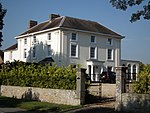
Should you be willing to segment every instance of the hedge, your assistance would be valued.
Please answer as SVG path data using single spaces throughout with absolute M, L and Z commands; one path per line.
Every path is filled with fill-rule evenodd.
M 141 64 L 140 67 L 140 71 L 138 75 L 138 81 L 136 81 L 134 86 L 133 87 L 133 88 L 136 93 L 143 94 L 150 94 L 150 64 L 144 65 L 145 64 Z
M 75 90 L 76 86 L 76 69 L 71 66 L 65 67 L 57 67 L 56 65 L 48 66 L 44 66 L 36 64 L 30 63 L 32 64 L 15 61 L 15 62 L 2 65 L 0 73 L 0 85 L 4 85 L 19 86 L 36 87 L 45 88 L 62 89 L 71 89 Z

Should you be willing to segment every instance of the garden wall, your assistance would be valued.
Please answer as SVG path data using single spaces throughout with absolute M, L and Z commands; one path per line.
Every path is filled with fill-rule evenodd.
M 109 83 L 105 84 L 107 83 L 103 84 L 105 83 L 102 84 L 101 97 L 104 98 L 115 98 L 116 94 L 116 84 L 107 84 Z
M 80 105 L 81 103 L 80 104 L 80 100 L 76 95 L 76 91 L 74 90 L 68 90 L 54 89 L 38 88 L 32 87 L 28 87 L 12 86 L 6 86 L 2 85 L 1 88 L 1 96 L 11 97 L 21 99 L 27 99 L 36 100 L 44 102 L 56 103 L 58 104 L 75 105 Z
M 150 113 L 150 95 L 148 94 L 142 94 L 128 93 L 122 93 L 122 103 L 121 101 L 122 105 L 122 110 L 125 111 L 133 111 L 139 113 Z

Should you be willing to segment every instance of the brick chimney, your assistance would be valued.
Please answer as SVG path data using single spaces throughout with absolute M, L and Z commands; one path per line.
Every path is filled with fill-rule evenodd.
M 50 14 L 49 16 L 49 20 L 52 20 L 59 17 L 61 16 L 58 14 Z
M 33 27 L 38 24 L 38 22 L 33 20 L 29 20 L 28 25 L 28 29 L 32 28 Z

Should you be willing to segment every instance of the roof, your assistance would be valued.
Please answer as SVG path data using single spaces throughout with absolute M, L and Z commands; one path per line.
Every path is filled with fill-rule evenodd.
M 62 17 L 58 17 L 52 20 L 49 20 L 45 22 L 39 24 L 29 29 L 23 33 L 18 36 L 29 34 L 27 33 L 32 33 L 40 31 L 49 29 L 58 27 L 62 28 L 66 28 L 80 30 L 91 32 L 100 33 L 108 35 L 113 35 L 119 37 L 120 37 L 122 36 L 117 33 L 111 30 L 96 22 L 92 21 L 86 20 L 70 17 L 64 16 L 60 16 Z
M 13 45 L 4 50 L 4 51 L 8 51 L 17 49 L 18 44 L 17 43 Z

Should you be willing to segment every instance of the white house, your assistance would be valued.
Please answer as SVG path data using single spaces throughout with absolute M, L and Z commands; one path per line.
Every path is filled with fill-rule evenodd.
M 114 67 L 121 66 L 121 39 L 124 37 L 96 22 L 92 21 L 75 18 L 65 16 L 61 16 L 53 14 L 52 13 L 48 21 L 39 24 L 35 21 L 29 21 L 28 27 L 27 31 L 23 32 L 19 36 L 15 37 L 18 43 L 8 48 L 4 52 L 4 62 L 18 60 L 26 62 L 46 62 L 46 63 L 54 61 L 58 66 L 63 66 L 61 65 L 67 66 L 71 64 L 76 65 L 78 64 L 87 69 L 87 73 L 91 75 L 91 80 L 99 80 L 99 74 L 103 71 L 114 71 Z

